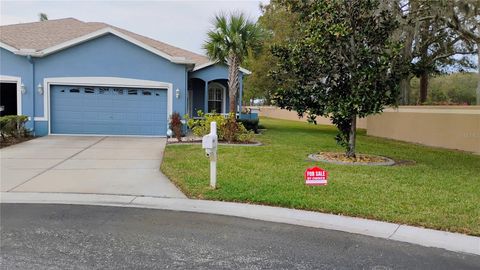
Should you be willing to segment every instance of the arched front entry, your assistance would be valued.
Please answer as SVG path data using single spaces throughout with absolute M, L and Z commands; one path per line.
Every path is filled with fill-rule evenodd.
M 187 110 L 193 118 L 194 117 L 198 116 L 197 111 L 200 110 L 203 112 L 211 112 L 212 106 L 217 113 L 220 107 L 220 113 L 228 113 L 230 109 L 229 104 L 228 71 L 228 66 L 221 64 L 215 64 L 198 68 L 189 74 L 188 87 L 190 100 L 187 100 Z M 239 90 L 236 96 L 236 102 L 237 106 L 236 111 L 240 112 L 242 108 L 241 103 L 243 92 L 243 70 L 239 74 Z M 223 86 L 224 90 L 214 90 L 210 91 L 209 89 L 219 89 Z
M 226 79 L 219 79 L 208 81 L 207 82 L 198 78 L 191 78 L 188 82 L 188 88 L 187 105 L 186 112 L 192 117 L 197 117 L 199 111 L 210 113 L 213 112 L 225 114 L 229 112 L 229 105 L 228 82 Z
M 227 113 L 226 108 L 226 98 L 227 94 L 226 91 L 226 87 L 222 84 L 218 82 L 215 81 L 208 84 L 208 112 L 211 113 L 215 112 L 218 113 Z

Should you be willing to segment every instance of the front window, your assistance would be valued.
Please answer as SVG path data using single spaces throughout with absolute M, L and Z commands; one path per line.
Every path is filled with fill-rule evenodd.
M 217 84 L 216 84 L 209 86 L 208 97 L 208 108 L 209 112 L 223 113 L 223 96 L 224 88 Z

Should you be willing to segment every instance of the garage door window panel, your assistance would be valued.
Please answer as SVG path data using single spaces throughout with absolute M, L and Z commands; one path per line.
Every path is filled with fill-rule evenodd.
M 119 95 L 123 95 L 124 93 L 124 89 L 117 88 L 115 89 L 114 90 L 114 94 Z

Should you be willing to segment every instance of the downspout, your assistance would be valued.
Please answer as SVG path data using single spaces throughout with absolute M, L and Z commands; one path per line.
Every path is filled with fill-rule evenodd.
M 26 55 L 27 59 L 32 66 L 32 107 L 32 128 L 31 133 L 32 131 L 33 136 L 35 136 L 35 63 L 31 55 Z

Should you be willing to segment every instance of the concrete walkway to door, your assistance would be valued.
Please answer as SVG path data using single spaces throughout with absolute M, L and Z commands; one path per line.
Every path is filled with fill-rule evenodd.
M 110 194 L 144 196 L 185 198 L 184 194 L 177 189 L 159 170 L 166 142 L 166 138 L 122 137 L 64 136 L 46 136 L 5 148 L 0 150 L 1 166 L 0 191 L 5 192 L 31 192 L 76 193 Z

